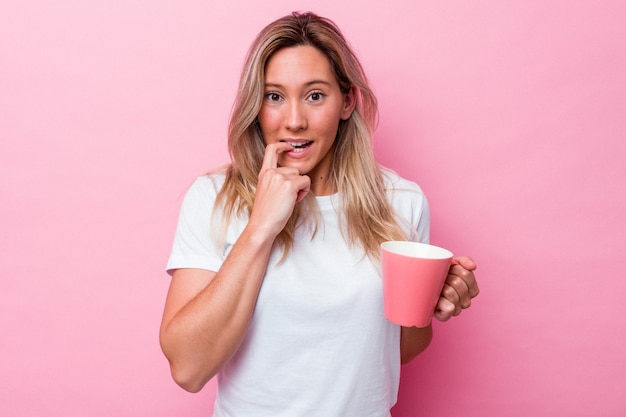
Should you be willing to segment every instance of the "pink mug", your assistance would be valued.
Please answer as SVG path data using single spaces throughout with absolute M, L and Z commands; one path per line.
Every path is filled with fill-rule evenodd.
M 381 244 L 381 256 L 383 283 L 384 313 L 387 319 L 397 324 L 408 327 L 425 327 L 430 324 L 451 264 L 453 255 L 450 251 L 433 245 L 407 241 L 389 241 Z

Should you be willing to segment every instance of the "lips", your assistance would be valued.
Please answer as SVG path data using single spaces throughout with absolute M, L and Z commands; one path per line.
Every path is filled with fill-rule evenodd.
M 297 153 L 304 152 L 313 142 L 314 141 L 304 140 L 282 140 L 279 142 L 284 142 L 294 147 L 294 150 L 289 152 Z

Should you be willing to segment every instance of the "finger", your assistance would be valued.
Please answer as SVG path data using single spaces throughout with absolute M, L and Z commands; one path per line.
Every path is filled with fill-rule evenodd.
M 310 177 L 306 175 L 303 175 L 299 177 L 301 178 L 303 183 L 297 194 L 296 200 L 296 204 L 297 203 L 303 200 L 310 190 L 310 186 L 311 182 Z
M 444 322 L 448 320 L 453 316 L 456 311 L 455 305 L 444 297 L 440 297 L 438 302 L 434 313 L 434 317 L 438 320 Z
M 478 285 L 474 274 L 472 270 L 469 270 L 458 264 L 454 265 L 450 268 L 449 275 L 455 276 L 461 279 L 467 288 L 467 292 L 471 298 L 478 296 L 479 290 Z
M 277 168 L 278 166 L 278 157 L 280 153 L 293 149 L 292 146 L 285 142 L 276 142 L 278 143 L 273 143 L 266 146 L 263 163 L 262 162 L 261 172 L 262 172 L 268 169 Z
M 469 288 L 464 279 L 452 273 L 446 278 L 444 289 L 448 289 L 449 297 L 447 293 L 443 293 L 448 299 L 463 308 L 468 308 L 471 304 L 471 299 L 470 292 Z M 452 295 L 452 291 L 454 291 L 455 295 Z
M 459 256 L 457 257 L 453 257 L 452 262 L 453 265 L 459 265 L 470 271 L 476 270 L 477 266 L 477 265 L 473 259 L 467 256 Z
M 444 284 L 444 286 L 441 293 L 441 296 L 449 301 L 455 305 L 461 305 L 462 303 L 462 299 L 461 297 L 455 288 L 448 284 Z

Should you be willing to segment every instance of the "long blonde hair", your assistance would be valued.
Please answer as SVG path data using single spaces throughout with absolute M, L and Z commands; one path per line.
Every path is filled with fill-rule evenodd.
M 232 215 L 250 214 L 253 206 L 258 176 L 264 156 L 265 145 L 257 119 L 263 101 L 266 64 L 275 52 L 283 48 L 307 45 L 315 47 L 327 56 L 338 81 L 341 91 L 345 94 L 354 89 L 357 100 L 357 107 L 349 119 L 340 122 L 335 143 L 334 157 L 330 174 L 340 198 L 340 210 L 344 236 L 351 245 L 360 244 L 369 258 L 378 259 L 380 242 L 388 240 L 406 239 L 406 235 L 395 216 L 395 212 L 387 199 L 383 175 L 374 158 L 372 146 L 372 136 L 377 117 L 377 100 L 369 86 L 362 67 L 337 26 L 330 20 L 311 13 L 293 13 L 275 21 L 261 31 L 248 51 L 229 125 L 228 140 L 231 163 L 226 169 L 226 180 L 217 197 L 217 204 L 223 207 L 222 228 L 223 234 Z M 296 227 L 314 222 L 312 231 L 314 235 L 317 225 L 318 213 L 314 196 L 310 194 L 297 205 L 292 215 L 276 241 L 283 248 L 284 256 L 292 249 Z

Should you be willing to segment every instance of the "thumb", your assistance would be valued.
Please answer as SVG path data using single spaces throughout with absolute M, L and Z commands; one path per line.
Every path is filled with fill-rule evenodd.
M 310 177 L 303 175 L 301 177 L 303 181 L 303 188 L 300 189 L 297 194 L 296 203 L 302 201 L 309 192 L 310 190 L 310 182 L 311 184 Z
M 452 262 L 453 265 L 459 265 L 468 270 L 471 271 L 476 270 L 477 266 L 473 259 L 468 256 L 459 256 L 457 257 L 453 257 Z

